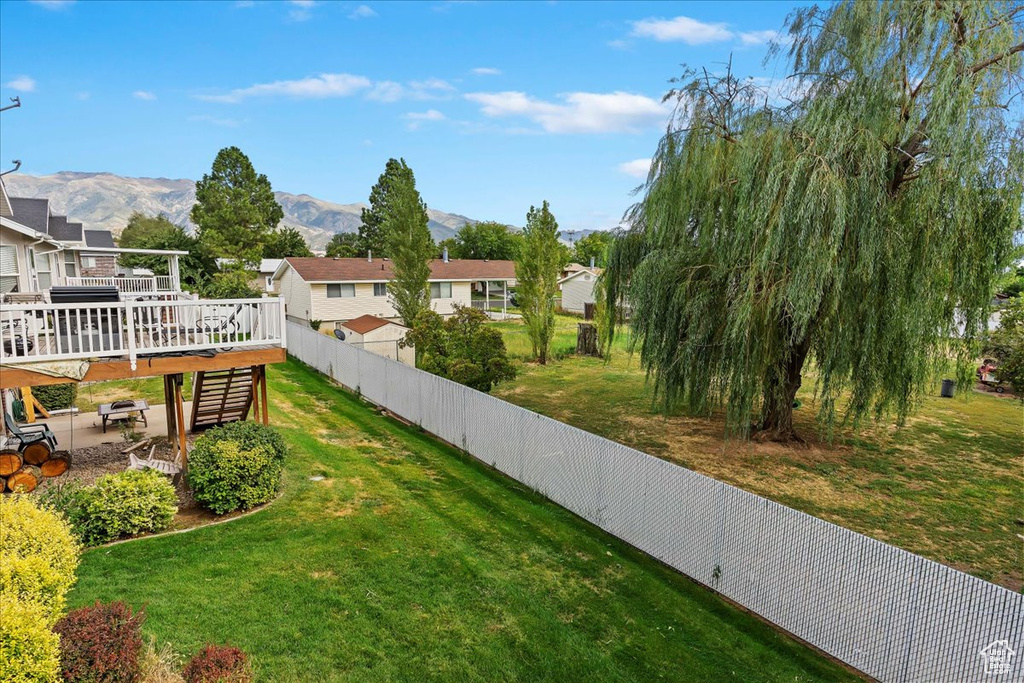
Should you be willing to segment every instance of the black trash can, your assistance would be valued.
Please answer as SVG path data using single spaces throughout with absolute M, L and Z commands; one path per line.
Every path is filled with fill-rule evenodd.
M 954 398 L 954 392 L 955 384 L 954 380 L 948 379 L 943 379 L 941 385 L 941 396 L 945 398 Z

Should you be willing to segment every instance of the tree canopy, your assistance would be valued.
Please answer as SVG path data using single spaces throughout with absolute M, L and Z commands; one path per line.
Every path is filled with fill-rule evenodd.
M 140 212 L 133 212 L 119 239 L 119 245 L 124 248 L 188 251 L 188 255 L 179 258 L 179 273 L 182 284 L 193 291 L 201 291 L 217 269 L 215 258 L 197 238 L 187 233 L 183 227 L 174 224 L 165 216 L 148 216 Z M 131 268 L 146 268 L 158 275 L 168 275 L 167 257 L 132 254 L 121 254 L 118 259 L 120 266 Z
M 999 326 L 990 334 L 984 350 L 986 355 L 996 361 L 995 377 L 1001 382 L 1005 382 L 1020 400 L 1024 402 L 1024 298 L 1018 296 L 1010 298 L 1000 312 Z
M 365 256 L 369 250 L 373 255 L 382 257 L 389 256 L 384 223 L 398 186 L 415 182 L 413 172 L 403 159 L 390 158 L 386 163 L 385 171 L 379 176 L 377 183 L 370 189 L 369 206 L 361 210 L 361 224 L 358 230 L 359 235 L 358 248 L 360 256 Z
M 196 202 L 191 211 L 191 220 L 197 226 L 199 238 L 216 256 L 230 259 L 250 267 L 257 266 L 262 256 L 265 240 L 283 218 L 283 210 L 276 200 L 270 183 L 265 175 L 257 173 L 247 156 L 237 147 L 227 147 L 218 152 L 211 170 L 196 185 Z
M 453 258 L 466 259 L 514 260 L 522 242 L 522 235 L 502 223 L 491 221 L 484 221 L 476 223 L 468 223 L 459 230 L 455 239 L 456 245 L 454 252 L 450 253 Z
M 330 258 L 348 258 L 360 256 L 358 249 L 359 235 L 356 233 L 335 233 L 328 243 L 326 249 L 326 256 Z
M 595 231 L 583 237 L 575 243 L 572 257 L 574 261 L 585 266 L 589 266 L 592 258 L 596 267 L 601 268 L 605 267 L 607 251 L 614 239 L 612 233 L 607 231 Z
M 429 292 L 427 285 L 430 274 L 430 262 L 434 254 L 435 246 L 428 228 L 427 208 L 416 188 L 413 175 L 410 168 L 407 173 L 400 173 L 389 182 L 387 203 L 382 207 L 382 221 L 380 226 L 384 239 L 385 251 L 392 261 L 394 278 L 386 284 L 394 307 L 407 326 L 411 326 L 421 311 L 429 307 Z
M 288 257 L 309 257 L 314 256 L 303 236 L 295 227 L 283 227 L 269 233 L 263 246 L 263 259 L 280 259 Z
M 515 367 L 508 358 L 502 334 L 496 329 L 487 325 L 487 318 L 482 312 L 470 307 L 456 306 L 455 314 L 446 319 L 429 309 L 420 312 L 403 343 L 416 347 L 419 368 L 460 383 L 480 391 L 489 392 L 494 384 L 516 377 Z
M 531 206 L 523 233 L 523 243 L 516 260 L 516 298 L 531 341 L 533 355 L 542 364 L 546 363 L 554 331 L 554 300 L 558 293 L 558 281 L 561 269 L 566 263 L 567 251 L 558 239 L 558 224 L 545 199 L 540 208 Z
M 819 425 L 829 434 L 840 421 L 894 414 L 900 424 L 931 385 L 935 370 L 954 359 L 959 380 L 969 383 L 996 276 L 1002 271 L 1021 222 L 1022 128 L 1005 107 L 1019 91 L 1021 68 L 1021 10 L 1003 2 L 870 2 L 865 0 L 798 9 L 788 20 L 790 78 L 768 92 L 736 77 L 687 70 L 666 98 L 677 104 L 671 127 L 657 148 L 641 200 L 627 216 L 631 228 L 612 248 L 605 285 L 608 316 L 624 298 L 632 310 L 633 339 L 665 405 L 681 404 L 698 413 L 724 406 L 731 431 L 780 440 L 793 439 L 792 404 L 808 361 L 814 362 Z

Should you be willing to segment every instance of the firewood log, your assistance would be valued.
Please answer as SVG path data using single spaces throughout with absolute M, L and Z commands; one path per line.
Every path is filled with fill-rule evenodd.
M 31 465 L 39 465 L 46 461 L 50 456 L 51 452 L 50 446 L 44 442 L 35 442 L 25 447 L 22 451 L 22 456 L 25 462 Z
M 5 477 L 10 475 L 19 470 L 24 463 L 22 458 L 16 449 L 5 449 L 0 452 L 0 477 Z
M 7 479 L 7 487 L 12 491 L 19 492 L 30 492 L 34 490 L 42 479 L 42 474 L 40 468 L 32 465 L 25 465 L 17 472 L 11 475 Z
M 39 466 L 43 477 L 53 477 L 61 475 L 69 469 L 71 465 L 71 454 L 67 451 L 55 451 L 49 458 Z

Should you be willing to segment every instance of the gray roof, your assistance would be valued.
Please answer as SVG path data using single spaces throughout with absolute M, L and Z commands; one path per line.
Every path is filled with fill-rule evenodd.
M 78 242 L 82 240 L 82 223 L 69 223 L 66 216 L 51 216 L 49 219 L 49 236 L 56 240 L 67 242 Z
M 80 242 L 84 241 L 83 228 L 83 224 L 76 222 L 67 222 L 67 228 L 69 236 L 66 241 Z
M 84 235 L 86 246 L 96 248 L 111 248 L 115 247 L 112 232 L 105 230 L 85 230 Z
M 48 223 L 49 213 L 48 198 L 30 198 L 10 197 L 10 201 L 14 220 L 20 224 L 43 233 L 48 233 Z

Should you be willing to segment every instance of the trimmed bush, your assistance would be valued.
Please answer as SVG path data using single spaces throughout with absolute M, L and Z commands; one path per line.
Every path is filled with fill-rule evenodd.
M 186 664 L 182 675 L 187 683 L 249 683 L 253 679 L 246 654 L 238 648 L 208 644 Z
M 32 388 L 32 395 L 48 410 L 57 410 L 70 408 L 75 405 L 77 397 L 77 383 L 69 383 L 37 386 Z
M 197 502 L 217 514 L 223 514 L 241 509 L 248 509 L 272 499 L 279 489 L 286 449 L 283 438 L 273 429 L 255 422 L 237 422 L 210 430 L 197 440 L 189 458 L 188 481 Z
M 50 683 L 57 680 L 60 672 L 59 636 L 50 629 L 50 615 L 40 603 L 24 601 L 12 595 L 0 595 L 2 602 L 0 622 L 0 681 L 7 683 Z
M 8 601 L 17 601 L 38 605 L 45 619 L 44 626 L 50 627 L 63 612 L 66 594 L 75 582 L 75 571 L 78 565 L 79 548 L 66 521 L 57 513 L 36 503 L 29 495 L 7 495 L 0 498 L 0 604 L 5 608 Z
M 56 624 L 54 631 L 60 635 L 60 666 L 63 679 L 70 682 L 107 683 L 135 683 L 141 680 L 140 656 L 143 648 L 141 628 L 146 616 L 142 610 L 133 613 L 131 607 L 119 601 L 104 605 L 98 602 L 93 606 L 73 610 Z
M 93 486 L 82 488 L 74 492 L 65 511 L 76 533 L 86 545 L 97 545 L 122 537 L 147 532 L 156 532 L 168 527 L 177 510 L 177 496 L 174 488 L 165 476 L 153 470 L 129 470 L 122 472 L 104 475 Z

